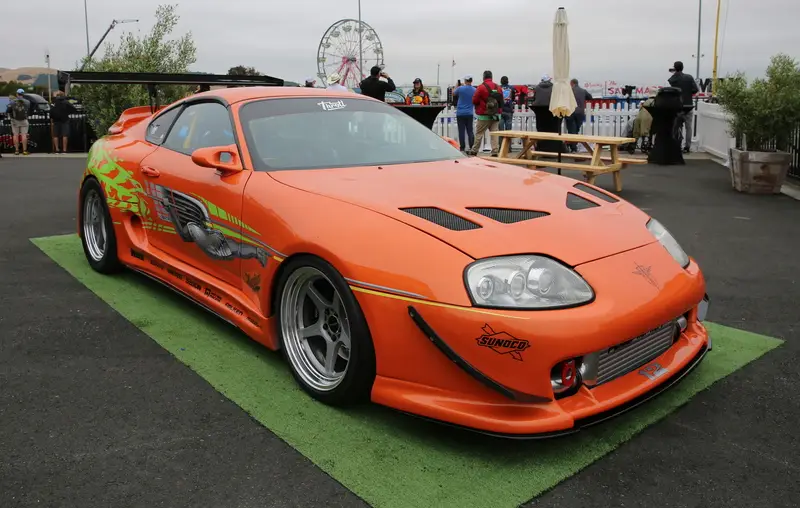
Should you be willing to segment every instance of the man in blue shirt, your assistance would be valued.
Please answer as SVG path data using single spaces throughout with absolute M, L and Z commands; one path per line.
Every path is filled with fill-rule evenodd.
M 501 78 L 501 87 L 504 98 L 504 103 L 502 108 L 502 112 L 499 130 L 511 130 L 514 111 L 514 106 L 516 91 L 509 83 L 509 79 L 506 75 Z
M 472 84 L 473 78 L 469 75 L 464 78 L 465 84 L 455 89 L 453 93 L 454 98 L 457 102 L 457 107 L 456 114 L 460 147 L 462 152 L 466 151 L 465 142 L 468 138 L 469 143 L 466 147 L 471 147 L 474 143 L 475 138 L 474 131 L 474 112 L 473 97 L 476 90 Z

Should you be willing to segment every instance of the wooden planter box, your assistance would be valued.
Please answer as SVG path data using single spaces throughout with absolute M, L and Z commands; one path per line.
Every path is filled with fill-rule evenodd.
M 730 171 L 733 188 L 738 191 L 754 194 L 776 194 L 781 192 L 781 188 L 786 178 L 791 161 L 791 154 L 783 152 L 751 152 L 730 148 Z

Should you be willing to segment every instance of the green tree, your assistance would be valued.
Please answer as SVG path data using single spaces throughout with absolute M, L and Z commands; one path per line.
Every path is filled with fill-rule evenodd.
M 0 82 L 0 96 L 8 96 L 13 94 L 16 95 L 16 91 L 21 88 L 27 91 L 31 88 L 21 82 L 15 81 L 10 81 L 8 82 Z
M 239 66 L 231 67 L 228 71 L 228 75 L 235 76 L 261 76 L 262 74 L 253 67 L 248 67 L 241 65 L 237 65 Z
M 196 48 L 190 31 L 177 39 L 169 39 L 179 20 L 175 5 L 160 5 L 155 12 L 156 21 L 150 32 L 140 38 L 130 32 L 124 34 L 117 45 L 105 44 L 103 57 L 92 59 L 85 67 L 84 71 L 104 72 L 187 73 L 189 68 L 196 60 Z M 73 95 L 81 99 L 98 135 L 102 136 L 126 108 L 149 105 L 149 95 L 146 87 L 142 85 L 90 85 L 75 86 Z M 157 87 L 159 104 L 165 105 L 179 99 L 192 91 L 192 87 L 177 85 Z

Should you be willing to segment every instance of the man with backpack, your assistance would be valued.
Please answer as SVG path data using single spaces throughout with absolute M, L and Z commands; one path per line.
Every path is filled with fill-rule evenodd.
M 23 97 L 24 89 L 18 89 L 16 98 L 7 105 L 7 113 L 10 120 L 12 132 L 12 138 L 15 148 L 15 155 L 19 155 L 19 146 L 21 143 L 23 155 L 28 155 L 27 146 L 27 137 L 29 128 L 28 115 L 30 108 L 30 102 Z
M 492 73 L 489 69 L 483 72 L 483 82 L 477 87 L 472 101 L 475 106 L 475 111 L 477 119 L 475 138 L 474 144 L 468 154 L 473 156 L 477 155 L 478 151 L 482 144 L 484 136 L 487 130 L 491 133 L 499 130 L 499 126 L 504 100 L 503 93 L 499 86 L 492 81 Z M 497 137 L 490 136 L 491 148 L 491 156 L 497 157 L 499 141 Z
M 511 130 L 516 96 L 516 89 L 509 84 L 509 79 L 506 75 L 501 78 L 501 87 L 504 99 L 501 118 L 500 130 Z

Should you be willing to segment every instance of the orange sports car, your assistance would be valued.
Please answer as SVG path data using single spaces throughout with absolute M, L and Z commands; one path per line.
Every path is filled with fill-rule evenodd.
M 701 270 L 659 222 L 613 194 L 566 177 L 464 156 L 456 147 L 394 107 L 360 95 L 314 89 L 261 87 L 218 90 L 193 95 L 152 114 L 148 107 L 128 109 L 91 149 L 79 193 L 79 230 L 87 260 L 94 270 L 108 274 L 126 267 L 156 279 L 212 311 L 270 349 L 282 351 L 298 384 L 311 396 L 327 404 L 342 405 L 368 400 L 411 414 L 491 434 L 516 437 L 542 437 L 572 432 L 624 411 L 666 389 L 699 363 L 711 346 L 703 321 L 709 304 Z

